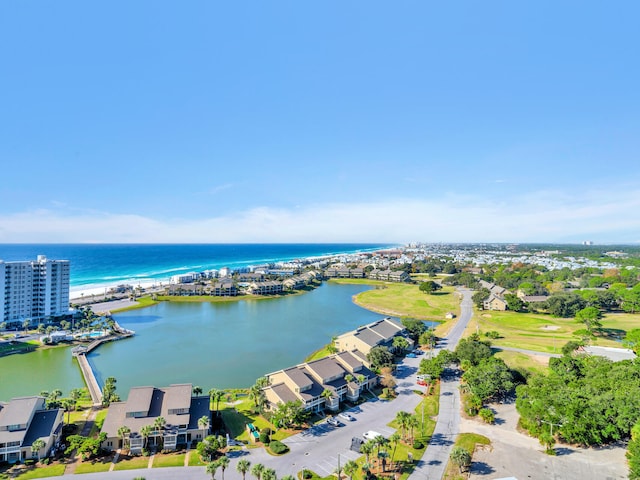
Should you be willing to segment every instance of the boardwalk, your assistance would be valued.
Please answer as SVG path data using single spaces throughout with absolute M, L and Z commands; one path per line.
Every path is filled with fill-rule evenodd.
M 79 354 L 75 356 L 77 360 L 88 388 L 94 405 L 102 405 L 102 393 L 94 373 L 85 355 L 83 354 Z

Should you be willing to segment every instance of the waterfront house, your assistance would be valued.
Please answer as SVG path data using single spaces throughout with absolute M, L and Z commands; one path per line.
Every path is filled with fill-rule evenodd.
M 61 435 L 64 409 L 46 409 L 44 397 L 36 396 L 15 398 L 7 403 L 0 402 L 0 462 L 12 463 L 32 458 L 46 458 L 59 441 Z M 32 452 L 32 444 L 38 440 L 42 440 L 45 445 L 38 451 Z
M 269 295 L 278 294 L 283 292 L 283 283 L 279 281 L 265 281 L 263 282 L 254 282 L 250 284 L 247 290 L 249 294 L 258 295 Z
M 237 288 L 233 281 L 229 279 L 224 279 L 214 283 L 211 288 L 211 294 L 215 296 L 236 296 L 238 293 Z
M 339 351 L 351 351 L 356 350 L 363 353 L 365 357 L 374 346 L 385 346 L 391 348 L 394 337 L 399 336 L 405 337 L 411 348 L 414 343 L 407 335 L 404 327 L 399 322 L 387 317 L 338 336 L 334 343 L 336 347 Z
M 268 402 L 268 408 L 273 411 L 279 403 L 285 403 L 289 401 L 301 401 L 306 410 L 317 412 L 326 409 L 333 411 L 339 410 L 340 402 L 346 399 L 352 402 L 357 401 L 362 391 L 374 387 L 378 381 L 378 376 L 366 366 L 360 357 L 352 352 L 342 352 L 324 358 L 271 373 L 266 375 L 269 385 L 263 389 Z M 325 390 L 331 391 L 331 396 L 322 396 Z
M 103 442 L 102 448 L 113 451 L 123 447 L 123 440 L 117 432 L 123 426 L 128 427 L 130 431 L 124 439 L 132 454 L 140 454 L 144 448 L 161 448 L 167 450 L 175 450 L 179 444 L 185 445 L 193 440 L 200 441 L 209 434 L 207 430 L 198 425 L 198 420 L 204 416 L 210 419 L 209 396 L 193 397 L 191 384 L 176 384 L 161 388 L 148 386 L 131 388 L 126 402 L 113 402 L 109 407 L 102 429 L 107 435 L 107 439 Z M 157 421 L 161 416 L 165 424 L 159 425 Z M 147 437 L 144 427 L 150 427 Z

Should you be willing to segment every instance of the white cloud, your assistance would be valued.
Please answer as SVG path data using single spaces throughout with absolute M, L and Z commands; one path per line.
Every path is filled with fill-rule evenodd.
M 450 195 L 437 200 L 397 199 L 368 203 L 297 205 L 287 208 L 258 207 L 231 215 L 218 215 L 198 220 L 150 218 L 134 214 L 112 214 L 104 212 L 80 212 L 76 210 L 36 210 L 0 216 L 0 242 L 71 242 L 75 243 L 96 242 L 186 242 L 403 242 L 411 240 L 465 242 L 546 242 L 576 241 L 590 239 L 603 242 L 637 242 L 640 229 L 640 191 L 634 189 L 627 191 L 593 191 L 574 196 L 555 191 L 539 191 L 501 202 L 489 201 L 470 195 Z

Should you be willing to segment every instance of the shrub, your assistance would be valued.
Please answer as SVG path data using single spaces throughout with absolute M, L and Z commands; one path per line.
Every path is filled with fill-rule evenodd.
M 495 415 L 493 411 L 491 409 L 487 408 L 483 408 L 479 410 L 479 415 L 485 423 L 492 424 L 495 422 Z
M 313 475 L 312 471 L 305 469 L 303 471 L 303 478 L 307 480 L 312 478 L 313 476 Z
M 42 459 L 41 463 L 44 465 L 48 465 L 50 462 L 50 458 L 47 457 L 47 458 Z
M 24 465 L 28 466 L 32 466 L 35 465 L 36 461 L 35 459 L 27 459 L 24 461 Z
M 463 402 L 464 409 L 467 414 L 471 416 L 477 416 L 482 406 L 482 399 L 475 395 L 465 395 Z
M 424 444 L 419 440 L 415 440 L 413 443 L 413 448 L 417 450 L 424 448 Z
M 263 432 L 260 433 L 259 440 L 261 442 L 268 445 L 270 439 L 269 434 L 268 434 L 263 431 Z
M 289 449 L 288 446 L 279 441 L 275 440 L 269 444 L 269 448 L 273 453 L 278 455 L 286 453 Z

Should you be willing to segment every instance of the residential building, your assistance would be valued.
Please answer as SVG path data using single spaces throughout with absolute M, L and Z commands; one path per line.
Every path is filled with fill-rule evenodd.
M 217 282 L 213 284 L 211 290 L 211 294 L 215 296 L 236 296 L 238 293 L 237 288 L 233 281 L 227 278 Z
M 210 419 L 209 396 L 193 397 L 191 384 L 175 384 L 161 389 L 149 386 L 131 388 L 126 402 L 111 402 L 102 429 L 107 435 L 107 439 L 103 442 L 102 447 L 108 450 L 115 450 L 123 447 L 123 440 L 118 432 L 121 427 L 127 426 L 130 430 L 124 440 L 133 454 L 140 454 L 144 447 L 161 447 L 166 450 L 175 450 L 179 444 L 186 444 L 194 440 L 202 440 L 208 433 L 208 429 L 200 426 L 198 420 L 204 416 Z M 151 426 L 148 436 L 143 435 L 143 427 Z M 160 426 L 155 421 L 162 416 L 165 425 Z
M 43 255 L 39 255 L 36 261 L 0 262 L 0 305 L 2 309 L 0 320 L 9 324 L 21 323 L 28 318 L 35 322 L 40 322 L 54 316 L 68 315 L 69 311 L 69 284 L 70 264 L 69 260 L 49 260 Z
M 268 295 L 282 293 L 283 291 L 283 283 L 279 281 L 265 281 L 263 282 L 254 282 L 250 284 L 247 290 L 249 294 L 258 295 Z
M 319 411 L 326 409 L 337 411 L 341 401 L 346 400 L 354 402 L 358 400 L 362 390 L 374 387 L 378 381 L 378 376 L 366 366 L 360 357 L 351 352 L 342 352 L 324 358 L 267 374 L 269 385 L 263 389 L 268 402 L 268 408 L 272 410 L 276 408 L 279 403 L 285 403 L 289 401 L 301 401 L 305 409 L 311 411 Z M 332 396 L 322 396 L 326 390 L 330 391 Z
M 337 337 L 334 343 L 336 347 L 340 351 L 346 351 L 350 352 L 356 350 L 366 356 L 373 347 L 378 346 L 385 346 L 392 348 L 393 338 L 397 336 L 404 336 L 411 347 L 414 343 L 406 334 L 405 328 L 397 321 L 388 317 L 383 319 L 358 328 L 357 329 L 343 334 Z
M 493 310 L 506 311 L 508 307 L 506 300 L 502 297 L 496 295 L 492 293 L 488 298 L 488 299 L 483 302 L 483 310 Z
M 12 463 L 32 458 L 44 458 L 48 456 L 61 437 L 64 409 L 45 409 L 45 398 L 38 396 L 27 397 L 15 398 L 7 403 L 0 402 L 0 462 L 7 462 Z M 42 440 L 45 444 L 39 451 L 32 451 L 32 445 L 37 440 Z

